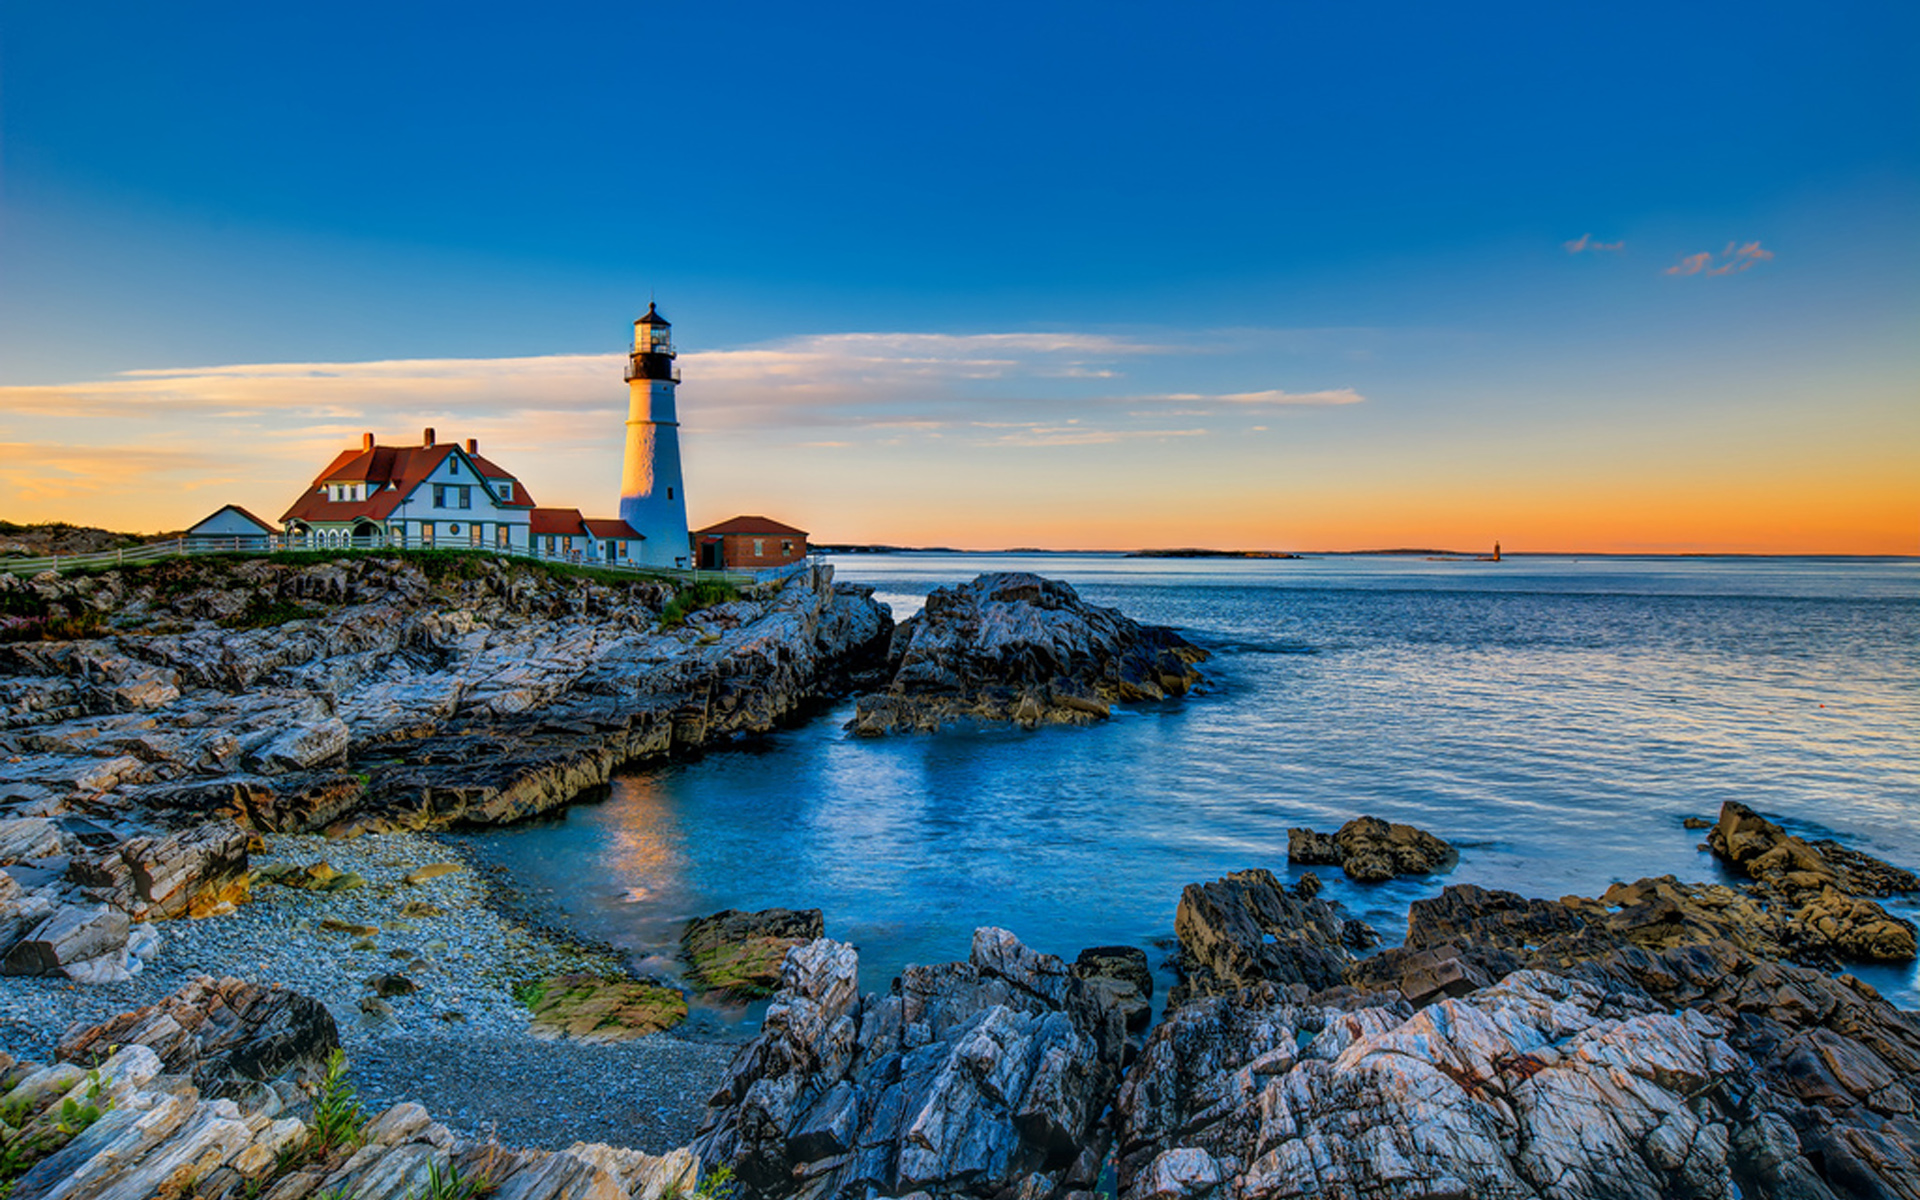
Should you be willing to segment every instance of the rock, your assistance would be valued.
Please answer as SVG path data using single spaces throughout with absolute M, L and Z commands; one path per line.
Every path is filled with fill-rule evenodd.
M 394 1016 L 397 1010 L 391 1005 L 377 995 L 365 995 L 360 998 L 358 1005 L 362 1013 L 377 1019 L 382 1019 Z
M 0 821 L 0 865 L 58 856 L 63 851 L 63 841 L 59 828 L 54 821 L 44 818 L 20 818 Z
M 111 902 L 137 919 L 197 918 L 228 911 L 248 898 L 251 880 L 248 857 L 249 833 L 229 822 L 210 822 L 165 837 L 134 836 L 96 858 L 75 859 L 68 873 L 77 884 L 97 890 Z
M 1174 920 L 1181 949 L 1179 964 L 1183 977 L 1169 1003 L 1178 1004 L 1191 997 L 1220 994 L 1258 983 L 1303 984 L 1312 991 L 1337 986 L 1354 959 L 1353 950 L 1377 944 L 1378 935 L 1364 923 L 1341 917 L 1331 903 L 1310 896 L 1317 886 L 1291 893 L 1265 868 L 1237 872 L 1208 884 L 1185 887 Z
M 681 937 L 682 953 L 691 966 L 687 980 L 701 991 L 711 991 L 737 1000 L 771 995 L 778 985 L 782 963 L 790 949 L 824 935 L 824 919 L 818 908 L 799 911 L 777 908 L 754 912 L 728 910 L 689 921 Z
M 569 1038 L 589 1043 L 626 1041 L 667 1029 L 685 1020 L 688 1010 L 684 996 L 674 990 L 641 980 L 620 978 L 610 979 L 574 974 L 548 978 L 522 988 L 516 993 L 532 1014 L 531 1035 L 546 1039 Z
M 372 938 L 380 932 L 377 926 L 345 921 L 335 918 L 323 918 L 315 927 L 322 933 L 340 934 L 363 938 Z
M 278 1081 L 309 1082 L 318 1078 L 328 1057 L 340 1045 L 335 1021 L 321 1002 L 282 987 L 202 976 L 189 981 L 169 998 L 93 1026 L 68 1030 L 56 1052 L 62 1061 L 96 1066 L 122 1046 L 143 1046 L 153 1051 L 167 1074 L 189 1075 L 202 1094 L 209 1097 L 244 1096 L 262 1084 Z
M 439 877 L 465 870 L 464 864 L 453 862 L 441 862 L 427 865 L 414 869 L 403 876 L 402 882 L 408 885 L 416 886 Z
M 1047 1196 L 1064 1187 L 1091 1190 L 1102 1157 L 1099 1121 L 1117 1077 L 1117 1062 L 1079 1022 L 1095 1006 L 1076 1000 L 1076 981 L 1060 959 L 1035 953 L 1004 930 L 981 929 L 967 962 L 909 968 L 886 997 L 856 997 L 857 956 L 851 947 L 823 938 L 791 951 L 759 1036 L 740 1053 L 710 1104 L 707 1120 L 693 1147 L 704 1163 L 733 1169 L 750 1197 L 929 1193 L 942 1196 Z
M 1841 960 L 1905 962 L 1916 958 L 1916 931 L 1913 923 L 1889 913 L 1868 897 L 1886 897 L 1920 890 L 1920 877 L 1829 840 L 1815 845 L 1795 836 L 1740 803 L 1725 802 L 1718 823 L 1707 837 L 1713 852 L 1754 881 L 1756 892 L 1769 907 L 1787 917 L 1787 933 L 1801 954 L 1828 954 Z
M 8 950 L 0 971 L 7 975 L 57 975 L 82 982 L 117 982 L 131 977 L 127 969 L 127 943 L 131 923 L 123 911 L 104 905 L 92 906 L 70 905 L 58 909 Z
M 1449 843 L 1413 826 L 1362 816 L 1349 821 L 1331 836 L 1306 829 L 1288 829 L 1288 856 L 1291 863 L 1306 865 L 1339 865 L 1349 877 L 1361 882 L 1377 882 L 1406 874 L 1431 874 L 1449 870 L 1457 860 L 1457 853 Z
M 424 901 L 410 900 L 401 906 L 401 914 L 405 917 L 419 919 L 426 919 L 444 915 L 446 910 L 440 906 Z
M 429 577 L 408 558 L 373 556 L 338 562 L 184 560 L 102 577 L 88 592 L 143 617 L 142 633 L 59 642 L 0 645 L 0 721 L 12 760 L 8 787 L 33 801 L 35 819 L 77 809 L 126 823 L 110 844 L 63 848 L 106 877 L 83 886 L 114 892 L 132 885 L 108 852 L 131 835 L 154 839 L 149 865 L 162 869 L 193 840 L 192 825 L 229 820 L 249 830 L 359 832 L 515 820 L 568 802 L 627 763 L 766 732 L 849 689 L 852 678 L 882 660 L 893 623 L 868 589 L 839 585 L 822 565 L 750 591 L 696 645 L 656 625 L 672 589 L 649 579 L 618 583 L 562 577 L 535 563 L 477 558 L 478 570 Z M 276 627 L 238 630 L 220 624 L 263 597 L 307 601 L 313 616 Z M 37 606 L 66 601 L 79 582 L 61 577 L 17 584 Z M 186 877 L 188 895 L 209 890 Z
M 1428 1198 L 1440 1195 L 1655 1200 L 1728 1196 L 1737 1178 L 1763 1188 L 1781 1173 L 1757 1180 L 1754 1157 L 1735 1146 L 1742 1062 L 1719 1024 L 1694 1012 L 1669 1013 L 1647 1000 L 1610 996 L 1604 988 L 1527 970 L 1464 998 L 1448 998 L 1409 1016 L 1390 1008 L 1326 1009 L 1286 1001 L 1218 998 L 1182 1011 L 1157 1031 L 1117 1099 L 1122 1200 L 1206 1190 L 1211 1169 L 1232 1196 Z
M 1685 829 L 1692 831 L 1712 829 L 1715 823 L 1703 818 L 1689 816 L 1683 820 L 1682 824 Z
M 1143 1033 L 1151 1019 L 1154 984 L 1146 953 L 1135 946 L 1105 946 L 1083 950 L 1069 969 L 1073 979 L 1081 981 L 1085 988 L 1100 995 L 1102 1004 L 1113 1006 L 1119 1013 L 1129 1033 Z
M 1201 678 L 1194 665 L 1208 656 L 1168 628 L 1140 625 L 1116 611 L 1086 604 L 1068 584 L 1023 573 L 983 574 L 968 584 L 935 588 L 922 610 L 894 631 L 888 657 L 890 680 L 885 691 L 863 696 L 848 727 L 860 736 L 933 729 L 958 720 L 1017 723 L 1029 727 L 1044 724 L 1086 724 L 1109 716 L 1111 704 L 1184 696 Z
M 420 990 L 418 984 L 402 975 L 391 973 L 383 973 L 369 977 L 365 982 L 375 996 L 383 999 L 410 995 Z

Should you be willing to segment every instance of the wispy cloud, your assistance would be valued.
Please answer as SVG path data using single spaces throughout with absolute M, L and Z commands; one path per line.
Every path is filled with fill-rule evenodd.
M 1178 393 L 1155 397 L 1131 397 L 1133 401 L 1158 400 L 1184 402 L 1213 402 L 1239 406 L 1340 406 L 1361 403 L 1365 398 L 1352 387 L 1295 393 L 1277 389 L 1249 392 L 1216 394 Z
M 1593 239 L 1592 235 L 1583 233 L 1579 238 L 1564 242 L 1563 247 L 1570 254 L 1579 254 L 1585 252 L 1617 252 L 1623 250 L 1625 241 L 1604 242 Z
M 1716 276 L 1743 272 L 1760 263 L 1772 260 L 1775 256 L 1773 252 L 1765 249 L 1758 240 L 1743 244 L 1730 241 L 1722 252 L 1717 256 L 1710 252 L 1702 252 L 1684 257 L 1677 263 L 1665 269 L 1665 274 L 1679 276 L 1703 275 Z
M 70 384 L 0 387 L 11 445 L 0 449 L 0 466 L 34 464 L 35 470 L 1 471 L 0 511 L 19 510 L 71 495 L 136 508 L 150 520 L 181 524 L 202 515 L 202 496 L 223 490 L 267 515 L 337 451 L 371 430 L 383 443 L 410 441 L 429 425 L 444 439 L 476 437 L 489 455 L 519 471 L 543 503 L 591 504 L 601 475 L 616 483 L 628 395 L 620 353 L 489 358 L 235 364 L 141 369 Z M 691 455 L 702 445 L 792 451 L 913 446 L 1067 447 L 1199 438 L 1228 414 L 1359 403 L 1363 397 L 1351 387 L 1161 393 L 1126 379 L 1165 373 L 1176 355 L 1183 367 L 1204 361 L 1213 375 L 1234 371 L 1221 346 L 1260 346 L 1236 356 L 1267 376 L 1301 347 L 1320 347 L 1328 338 L 1273 330 L 1270 345 L 1237 331 L 1190 331 L 1174 341 L 1082 332 L 947 334 L 887 332 L 842 333 L 682 354 L 681 420 Z

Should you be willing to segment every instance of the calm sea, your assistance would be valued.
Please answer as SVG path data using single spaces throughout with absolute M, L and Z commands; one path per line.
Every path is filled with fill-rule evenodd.
M 974 926 L 1004 925 L 1035 947 L 1070 958 L 1086 945 L 1134 943 L 1161 962 L 1182 885 L 1257 865 L 1287 877 L 1287 827 L 1333 828 L 1359 813 L 1418 824 L 1463 847 L 1452 879 L 1551 897 L 1596 894 L 1612 882 L 1670 873 L 1691 881 L 1724 877 L 1681 821 L 1740 799 L 1805 835 L 1830 836 L 1909 867 L 1920 867 L 1920 560 L 1515 557 L 1498 564 L 1389 556 L 1333 556 L 1296 560 L 1146 560 L 1100 555 L 903 555 L 838 557 L 839 577 L 872 584 L 901 620 L 936 586 L 995 570 L 1028 570 L 1070 581 L 1088 600 L 1179 629 L 1213 653 L 1206 691 L 1183 701 L 1136 707 L 1090 729 L 978 730 L 855 742 L 841 731 L 851 703 L 752 745 L 633 772 L 558 818 L 472 835 L 478 850 L 508 865 L 526 891 L 583 932 L 629 948 L 647 969 L 669 975 L 680 922 L 721 908 L 821 907 L 831 935 L 859 945 L 865 989 L 883 989 L 904 964 L 964 958 Z M 1333 897 L 1398 941 L 1409 902 L 1438 891 L 1440 879 L 1360 886 L 1321 869 Z M 1860 971 L 1904 1007 L 1920 1006 L 1914 969 Z M 754 1013 L 700 1012 L 704 1028 L 740 1028 Z

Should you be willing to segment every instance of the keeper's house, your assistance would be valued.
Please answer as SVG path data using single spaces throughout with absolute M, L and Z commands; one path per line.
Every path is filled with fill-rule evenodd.
M 692 536 L 700 569 L 728 569 L 751 570 L 780 566 L 801 560 L 807 556 L 807 532 L 759 515 L 742 515 L 694 532 Z
M 326 467 L 281 518 L 289 538 L 314 546 L 496 547 L 525 551 L 532 548 L 530 526 L 535 502 L 515 477 L 479 455 L 475 438 L 463 446 L 437 443 L 434 429 L 427 428 L 419 446 L 379 446 L 367 432 L 359 449 L 344 451 Z

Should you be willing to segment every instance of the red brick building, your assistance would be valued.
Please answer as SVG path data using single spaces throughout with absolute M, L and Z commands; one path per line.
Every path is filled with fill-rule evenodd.
M 742 515 L 694 532 L 692 536 L 696 551 L 696 563 L 702 569 L 728 569 L 751 570 L 780 566 L 803 559 L 808 552 L 806 531 L 757 515 Z

